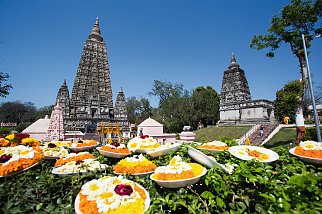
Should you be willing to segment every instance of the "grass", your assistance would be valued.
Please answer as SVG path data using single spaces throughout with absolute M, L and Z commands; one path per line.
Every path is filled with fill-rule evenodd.
M 278 133 L 273 136 L 273 138 L 268 141 L 264 146 L 264 147 L 269 148 L 278 147 L 276 146 L 290 147 L 290 144 L 295 142 L 296 136 L 296 128 L 294 127 L 284 127 L 286 128 L 282 128 Z
M 210 142 L 215 140 L 219 140 L 219 137 L 223 137 L 222 136 L 235 138 L 237 139 L 243 136 L 251 127 L 252 126 L 221 126 L 219 127 L 215 127 L 205 128 L 197 130 L 194 132 L 196 135 L 196 141 L 201 142 Z

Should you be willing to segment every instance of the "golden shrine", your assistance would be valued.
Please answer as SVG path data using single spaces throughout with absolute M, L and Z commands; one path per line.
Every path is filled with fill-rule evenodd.
M 103 143 L 107 142 L 110 144 L 113 142 L 113 138 L 118 138 L 118 141 L 121 142 L 122 140 L 121 127 L 122 127 L 121 123 L 115 122 L 100 122 L 97 124 L 96 133 L 98 133 L 100 136 L 100 141 Z M 117 137 L 113 136 L 113 134 L 117 135 Z M 108 141 L 107 140 L 108 138 Z

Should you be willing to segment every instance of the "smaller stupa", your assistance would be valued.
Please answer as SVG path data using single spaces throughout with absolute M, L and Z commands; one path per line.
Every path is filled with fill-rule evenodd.
M 54 141 L 63 140 L 65 131 L 64 128 L 63 116 L 61 107 L 57 104 L 51 114 L 51 116 L 48 129 L 47 128 L 46 141 Z

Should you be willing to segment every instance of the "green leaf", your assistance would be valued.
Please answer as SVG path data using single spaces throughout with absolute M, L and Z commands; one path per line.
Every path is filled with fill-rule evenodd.
M 226 206 L 224 202 L 221 198 L 217 196 L 216 199 L 217 205 L 222 208 L 224 207 L 225 209 Z

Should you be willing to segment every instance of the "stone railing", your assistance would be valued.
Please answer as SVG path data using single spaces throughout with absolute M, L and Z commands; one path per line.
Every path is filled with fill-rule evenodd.
M 244 145 L 247 138 L 248 138 L 255 132 L 257 132 L 258 128 L 259 130 L 260 124 L 256 124 L 258 125 L 255 125 L 245 134 L 238 140 L 237 144 L 240 145 Z

